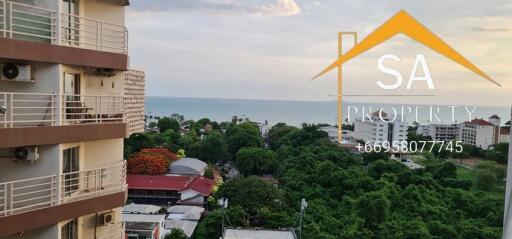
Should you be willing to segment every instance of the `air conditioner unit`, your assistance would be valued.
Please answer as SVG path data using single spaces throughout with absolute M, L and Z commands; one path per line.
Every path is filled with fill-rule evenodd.
M 23 160 L 33 163 L 39 159 L 39 157 L 38 148 L 34 146 L 32 147 L 19 147 L 14 149 L 12 155 L 13 160 L 19 161 L 17 160 Z
M 11 81 L 32 82 L 33 82 L 31 76 L 31 69 L 30 65 L 8 64 L 2 64 L 1 66 L 0 64 L 1 75 L 0 80 Z
M 113 212 L 108 212 L 99 215 L 99 222 L 98 220 L 99 225 L 103 226 L 107 226 L 109 224 L 114 224 L 115 217 L 115 213 Z

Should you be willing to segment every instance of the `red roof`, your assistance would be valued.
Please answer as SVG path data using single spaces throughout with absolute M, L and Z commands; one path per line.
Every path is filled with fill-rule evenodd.
M 127 183 L 129 189 L 147 189 L 162 190 L 175 191 L 179 191 L 187 187 L 191 180 L 192 182 L 193 177 L 189 176 L 177 176 L 155 175 L 127 175 Z
M 155 190 L 178 191 L 182 191 L 190 189 L 202 194 L 206 196 L 210 195 L 212 189 L 215 184 L 214 180 L 200 176 L 188 176 L 166 175 L 127 175 L 127 183 L 129 189 L 150 189 Z
M 468 122 L 465 123 L 467 123 L 475 125 L 492 126 L 493 126 L 495 125 L 491 123 L 482 119 L 478 119 L 476 118 Z
M 194 178 L 192 182 L 190 183 L 186 189 L 186 190 L 190 189 L 202 194 L 202 195 L 209 196 L 215 184 L 215 180 L 211 179 L 201 176 L 199 176 Z

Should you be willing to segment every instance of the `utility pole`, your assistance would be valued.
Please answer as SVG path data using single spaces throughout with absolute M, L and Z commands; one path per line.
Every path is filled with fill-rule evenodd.
M 303 218 L 305 211 L 308 205 L 307 201 L 304 199 L 302 199 L 301 202 L 301 206 L 299 218 L 299 239 L 302 239 L 302 234 L 303 222 Z

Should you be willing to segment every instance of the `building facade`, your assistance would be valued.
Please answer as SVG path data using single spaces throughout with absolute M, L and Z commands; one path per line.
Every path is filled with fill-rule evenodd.
M 431 140 L 440 141 L 450 141 L 459 139 L 460 135 L 460 125 L 458 124 L 431 124 L 427 125 L 422 125 L 418 126 L 417 133 L 417 134 L 425 136 L 429 136 L 433 139 Z
M 128 125 L 129 134 L 136 133 L 143 133 L 145 130 L 145 73 L 139 70 L 130 70 L 125 72 L 125 96 L 126 118 L 126 122 Z
M 364 118 L 359 118 L 354 121 L 354 129 L 353 138 L 357 140 L 361 140 L 368 143 L 373 144 L 381 144 L 386 141 L 391 144 L 394 142 L 400 143 L 407 140 L 407 124 L 401 120 L 401 116 L 397 115 L 394 119 L 386 113 L 382 111 L 377 111 L 371 114 L 371 119 Z
M 468 144 L 474 145 L 481 148 L 486 149 L 490 146 L 496 143 L 497 138 L 495 134 L 496 134 L 496 128 L 500 127 L 482 119 L 473 119 L 473 120 L 461 123 L 460 130 L 460 139 L 463 143 Z
M 127 30 L 124 25 L 127 0 L 22 0 L 10 1 L 0 0 L 0 95 L 0 238 L 51 239 L 124 238 L 121 208 L 126 202 L 126 169 L 123 159 L 123 140 L 127 135 L 125 100 L 125 73 L 128 69 Z

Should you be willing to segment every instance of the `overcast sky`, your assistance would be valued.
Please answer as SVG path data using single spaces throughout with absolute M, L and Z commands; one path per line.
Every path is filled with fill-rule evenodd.
M 336 99 L 329 95 L 336 94 L 336 75 L 334 71 L 315 81 L 309 81 L 312 77 L 336 59 L 338 31 L 357 31 L 360 40 L 401 9 L 405 10 L 498 82 L 502 84 L 501 88 L 491 84 L 482 78 L 403 36 L 396 37 L 344 65 L 344 94 L 384 94 L 374 82 L 391 78 L 377 69 L 377 61 L 383 54 L 394 54 L 402 58 L 399 64 L 387 64 L 400 70 L 407 80 L 417 54 L 425 54 L 436 88 L 432 93 L 423 85 L 419 84 L 411 91 L 400 90 L 392 93 L 413 94 L 435 94 L 430 97 L 409 97 L 407 103 L 506 105 L 512 104 L 512 6 L 510 0 L 391 1 L 359 0 L 344 1 L 334 0 L 133 0 L 127 10 L 127 25 L 130 35 L 130 64 L 134 67 L 145 71 L 147 76 L 147 95 L 161 96 L 260 99 L 300 100 L 328 101 Z M 345 97 L 346 101 L 401 102 L 405 100 L 396 97 Z M 344 40 L 349 48 L 351 38 Z

